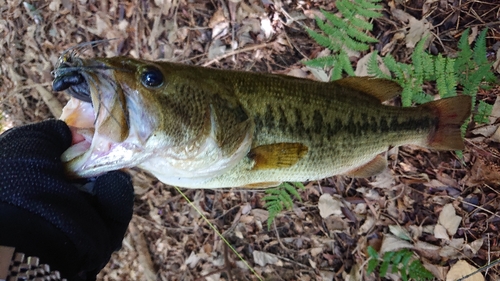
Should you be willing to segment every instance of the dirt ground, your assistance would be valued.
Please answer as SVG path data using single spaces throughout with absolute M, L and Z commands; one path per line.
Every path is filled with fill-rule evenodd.
M 461 260 L 477 269 L 500 258 L 499 232 L 500 224 L 500 118 L 499 86 L 478 92 L 478 99 L 496 105 L 488 125 L 469 124 L 463 162 L 452 152 L 437 152 L 411 146 L 391 149 L 389 153 L 390 168 L 379 176 L 368 179 L 353 179 L 340 176 L 309 183 L 301 194 L 302 202 L 295 202 L 293 210 L 280 213 L 270 231 L 265 224 L 269 213 L 264 209 L 263 191 L 227 190 L 182 190 L 186 195 L 219 230 L 241 256 L 240 260 L 177 190 L 160 182 L 139 169 L 131 169 L 136 193 L 134 216 L 120 251 L 115 253 L 107 266 L 98 276 L 98 280 L 360 280 L 383 280 L 377 274 L 366 275 L 367 245 L 388 251 L 409 248 L 437 280 L 445 280 L 451 268 Z M 80 43 L 103 39 L 115 39 L 90 49 L 82 55 L 88 57 L 121 55 L 153 60 L 165 60 L 209 67 L 285 74 L 292 73 L 315 78 L 302 62 L 323 53 L 324 49 L 307 36 L 303 26 L 318 30 L 313 19 L 320 14 L 320 9 L 336 12 L 335 1 L 318 1 L 264 0 L 260 1 L 222 0 L 89 1 L 85 0 L 26 1 L 0 0 L 0 92 L 3 129 L 59 116 L 68 98 L 67 94 L 51 91 L 52 69 L 63 51 Z M 373 36 L 380 40 L 373 50 L 391 54 L 402 62 L 409 62 L 412 49 L 407 46 L 408 38 L 415 35 L 411 27 L 417 24 L 431 34 L 430 52 L 453 56 L 457 51 L 457 41 L 466 28 L 471 28 L 471 39 L 488 26 L 487 43 L 489 60 L 498 60 L 500 43 L 500 4 L 496 1 L 420 0 L 416 1 L 383 1 L 384 17 L 374 21 Z M 339 206 L 338 212 L 322 218 L 318 207 L 325 194 Z M 498 265 L 474 276 L 482 280 L 500 280 Z M 384 280 L 400 280 L 397 274 L 389 274 Z M 365 54 L 352 56 L 353 66 Z M 452 230 L 449 221 L 457 221 L 458 228 Z

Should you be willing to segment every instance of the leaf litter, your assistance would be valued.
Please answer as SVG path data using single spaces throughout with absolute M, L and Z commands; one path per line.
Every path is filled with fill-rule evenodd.
M 500 160 L 500 86 L 478 91 L 478 99 L 494 105 L 489 125 L 469 124 L 463 161 L 451 153 L 435 152 L 409 146 L 391 150 L 388 170 L 372 179 L 351 179 L 339 176 L 307 184 L 301 202 L 295 202 L 294 208 L 279 215 L 270 231 L 265 225 L 268 215 L 263 202 L 263 192 L 232 190 L 185 190 L 187 196 L 261 276 L 273 280 L 378 280 L 375 275 L 365 276 L 366 246 L 382 251 L 409 248 L 439 280 L 455 280 L 500 257 L 498 234 L 500 226 Z M 335 11 L 335 1 L 187 1 L 183 0 L 127 1 L 34 1 L 0 0 L 0 95 L 2 99 L 2 129 L 55 117 L 68 98 L 65 94 L 50 91 L 51 71 L 58 57 L 64 50 L 81 42 L 118 38 L 88 50 L 85 56 L 129 55 L 146 59 L 158 59 L 219 68 L 291 74 L 302 77 L 327 79 L 329 72 L 311 70 L 301 64 L 302 60 L 326 54 L 325 50 L 309 39 L 300 24 L 315 28 L 313 15 L 321 16 L 320 9 Z M 257 280 L 192 207 L 171 187 L 165 185 L 138 169 L 131 169 L 136 193 L 134 216 L 120 251 L 114 253 L 110 262 L 98 276 L 98 280 Z M 375 46 L 381 55 L 389 53 L 402 62 L 408 62 L 415 42 L 430 33 L 428 50 L 452 55 L 457 51 L 456 42 L 466 27 L 473 27 L 472 35 L 486 26 L 490 28 L 487 45 L 498 70 L 500 26 L 487 24 L 495 22 L 500 5 L 494 1 L 384 1 L 385 17 L 374 21 L 373 35 L 381 41 Z M 493 267 L 466 280 L 500 280 L 498 268 Z M 366 65 L 367 53 L 352 56 L 352 64 Z

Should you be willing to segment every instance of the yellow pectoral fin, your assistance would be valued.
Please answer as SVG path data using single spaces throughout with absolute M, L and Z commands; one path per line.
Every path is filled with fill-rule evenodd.
M 248 157 L 254 161 L 254 164 L 251 170 L 266 169 L 287 168 L 297 163 L 301 158 L 305 156 L 308 151 L 308 147 L 306 145 L 299 143 L 276 143 L 274 144 L 264 145 L 256 147 L 250 150 Z
M 249 189 L 260 189 L 269 188 L 273 187 L 278 186 L 282 183 L 280 182 L 262 182 L 258 183 L 254 183 L 241 186 L 240 187 L 240 188 Z
M 355 178 L 365 178 L 369 177 L 374 176 L 381 173 L 387 166 L 388 164 L 386 158 L 380 155 L 377 155 L 376 157 L 367 163 L 357 168 L 346 173 L 344 174 L 347 176 Z

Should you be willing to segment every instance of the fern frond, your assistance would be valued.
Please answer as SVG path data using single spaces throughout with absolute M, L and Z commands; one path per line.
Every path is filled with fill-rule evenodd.
M 351 26 L 347 28 L 346 32 L 350 37 L 354 38 L 360 42 L 361 43 L 377 43 L 378 41 L 377 39 L 370 36 L 366 34 L 358 29 L 354 27 Z
M 326 57 L 322 57 L 313 59 L 306 61 L 302 62 L 307 66 L 320 68 L 329 67 L 335 66 L 338 62 L 338 58 L 335 56 L 324 56 Z
M 302 200 L 299 193 L 298 194 L 297 188 L 288 183 L 284 182 L 286 183 L 283 183 L 284 188 L 286 189 L 288 193 L 292 195 L 296 198 L 298 198 L 302 203 Z
M 363 0 L 355 0 L 355 1 L 362 9 L 375 10 L 382 10 L 383 8 L 383 6 L 379 4 L 376 4 L 382 2 L 382 0 L 373 0 L 369 1 Z
M 470 59 L 473 57 L 473 53 L 468 42 L 469 29 L 466 29 L 459 40 L 458 45 L 459 52 L 455 64 L 455 72 L 457 76 L 457 81 L 463 81 L 467 79 L 469 70 L 473 69 L 474 65 L 473 61 Z
M 318 24 L 318 26 L 321 30 L 322 31 L 327 34 L 331 41 L 333 39 L 337 41 L 342 42 L 343 37 L 345 37 L 345 33 L 344 29 L 348 28 L 347 27 L 347 26 L 340 28 L 337 26 L 333 24 L 331 24 L 327 22 L 320 21 L 316 24 Z M 337 43 L 340 45 L 341 45 L 341 43 Z
M 351 15 L 351 17 L 357 15 L 368 18 L 377 18 L 383 15 L 376 10 L 381 10 L 384 8 L 380 5 L 375 4 L 367 0 L 359 0 L 354 2 L 346 1 L 337 1 L 337 7 L 342 14 L 347 17 L 346 13 Z M 344 10 L 348 10 L 345 12 L 344 14 Z
M 402 84 L 403 90 L 401 94 L 402 101 L 402 105 L 406 107 L 411 106 L 413 98 L 413 93 L 411 90 L 410 85 L 408 85 Z
M 373 52 L 368 61 L 368 66 L 367 64 L 368 70 L 368 74 L 380 78 L 391 79 L 391 76 L 383 72 L 379 66 L 378 61 L 378 52 L 376 51 L 374 52 Z
M 348 55 L 345 51 L 342 50 L 339 55 L 339 60 L 341 63 L 343 70 L 350 76 L 354 76 L 354 70 L 351 64 L 351 62 Z
M 321 13 L 325 16 L 326 20 L 328 21 L 334 26 L 339 29 L 342 29 L 347 28 L 348 24 L 346 21 L 334 14 L 321 9 Z M 316 21 L 318 24 L 317 20 Z
M 454 60 L 449 58 L 444 58 L 440 53 L 435 60 L 435 69 L 436 77 L 435 77 L 437 89 L 441 98 L 445 98 L 452 97 L 457 95 L 456 90 L 457 80 L 456 82 L 456 77 L 453 72 L 454 68 Z
M 297 198 L 301 201 L 300 195 L 297 191 L 297 189 L 304 189 L 304 186 L 300 183 L 293 183 L 291 184 L 286 182 L 281 184 L 277 187 L 268 189 L 265 191 L 267 195 L 262 198 L 265 202 L 265 206 L 269 213 L 268 219 L 267 221 L 268 229 L 270 229 L 272 223 L 276 217 L 276 216 L 285 209 L 291 210 L 293 206 L 293 200 L 292 195 Z
M 449 58 L 448 57 L 446 61 L 445 74 L 445 83 L 447 87 L 447 96 L 457 96 L 456 87 L 458 83 L 458 82 L 455 75 L 453 73 L 455 61 L 455 59 Z
M 492 112 L 493 107 L 494 106 L 483 101 L 479 101 L 478 110 L 477 114 L 474 115 L 474 121 L 479 123 L 481 124 L 485 124 L 489 123 L 489 121 L 488 117 L 490 117 Z
M 413 77 L 416 81 L 415 84 L 420 85 L 424 84 L 423 83 L 424 77 L 424 71 L 433 72 L 433 68 L 431 71 L 429 71 L 428 68 L 426 70 L 426 65 L 424 65 L 425 58 L 424 58 L 426 54 L 424 51 L 425 42 L 427 37 L 423 37 L 416 45 L 411 57 L 412 57 L 413 67 L 414 71 L 413 73 Z
M 339 11 L 343 16 L 343 17 L 348 19 L 353 18 L 357 11 L 355 4 L 353 2 L 349 1 L 337 1 L 336 4 L 336 6 Z
M 373 30 L 373 24 L 369 22 L 359 18 L 354 17 L 350 19 L 352 25 L 356 27 L 360 30 L 364 30 L 371 31 Z
M 404 79 L 405 76 L 399 65 L 392 55 L 390 55 L 390 54 L 386 56 L 382 58 L 382 59 L 384 63 L 393 74 L 394 72 L 396 80 L 399 80 Z
M 415 92 L 413 93 L 412 98 L 412 102 L 414 102 L 416 104 L 423 104 L 429 102 L 433 100 L 433 97 L 430 95 L 420 90 L 421 91 Z M 421 89 L 421 85 L 420 87 L 416 87 Z
M 321 13 L 325 16 L 325 22 L 316 16 L 316 22 L 322 34 L 306 29 L 308 33 L 316 42 L 332 51 L 332 57 L 337 56 L 337 59 L 328 62 L 338 61 L 333 66 L 331 80 L 341 79 L 343 71 L 350 75 L 354 75 L 354 71 L 345 50 L 359 51 L 360 52 L 368 50 L 370 42 L 371 44 L 379 41 L 365 32 L 368 30 L 373 30 L 373 25 L 361 17 L 383 16 L 375 10 L 381 10 L 383 6 L 374 4 L 380 2 L 377 0 L 359 0 L 355 1 L 347 0 L 339 0 L 335 3 L 342 17 L 321 9 Z
M 391 273 L 399 273 L 402 279 L 407 281 L 410 278 L 420 281 L 432 280 L 434 277 L 431 272 L 426 269 L 419 260 L 413 258 L 413 253 L 407 249 L 403 249 L 395 252 L 391 251 L 385 253 L 380 261 L 379 255 L 370 245 L 367 250 L 370 258 L 368 263 L 367 274 L 371 274 L 379 265 L 379 273 L 380 277 L 384 278 L 391 268 Z
M 475 43 L 473 50 L 473 58 L 474 62 L 478 65 L 487 64 L 488 62 L 486 50 L 486 36 L 488 29 L 486 28 L 482 30 L 478 37 L 476 38 Z
M 425 52 L 423 52 L 422 59 L 422 63 L 424 71 L 423 74 L 423 80 L 426 81 L 432 81 L 436 79 L 437 74 L 435 70 L 435 56 L 429 54 Z
M 318 44 L 331 50 L 336 50 L 340 48 L 342 46 L 337 43 L 331 41 L 329 37 L 318 33 L 315 31 L 308 28 L 306 28 L 306 32 L 308 33 L 310 37 L 314 39 Z

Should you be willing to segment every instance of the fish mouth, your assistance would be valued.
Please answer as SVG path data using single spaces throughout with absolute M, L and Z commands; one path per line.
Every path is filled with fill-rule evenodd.
M 56 91 L 65 91 L 71 95 L 71 99 L 64 108 L 60 117 L 70 128 L 72 135 L 72 145 L 60 156 L 69 177 L 86 178 L 98 176 L 108 171 L 135 166 L 149 155 L 144 152 L 144 144 L 151 133 L 151 120 L 143 120 L 130 123 L 131 118 L 139 118 L 143 116 L 136 116 L 140 105 L 140 99 L 138 91 L 134 91 L 118 81 L 115 76 L 117 69 L 103 61 L 89 59 L 85 60 L 75 57 L 67 58 L 63 57 L 53 72 L 54 79 L 52 88 Z

